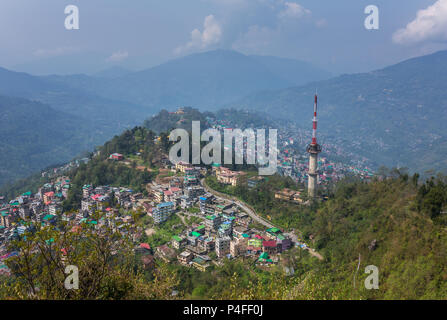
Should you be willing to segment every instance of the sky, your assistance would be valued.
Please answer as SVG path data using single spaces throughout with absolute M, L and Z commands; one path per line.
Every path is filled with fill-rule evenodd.
M 447 49 L 447 0 L 211 0 L 0 0 L 0 67 L 38 74 L 55 73 L 91 73 L 114 66 L 120 66 L 134 70 L 144 69 L 191 53 L 219 49 L 235 50 L 245 54 L 266 55 L 298 59 L 309 62 L 337 74 L 369 71 L 387 66 L 409 58 Z M 69 4 L 79 8 L 79 30 L 69 30 L 65 28 L 65 8 Z M 369 30 L 365 28 L 365 8 L 369 5 L 375 5 L 379 10 L 379 29 Z

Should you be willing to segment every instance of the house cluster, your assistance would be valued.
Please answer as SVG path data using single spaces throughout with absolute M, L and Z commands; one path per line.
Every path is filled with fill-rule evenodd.
M 55 180 L 40 187 L 37 193 L 26 192 L 7 203 L 3 197 L 0 202 L 0 256 L 7 256 L 11 254 L 6 246 L 9 241 L 17 239 L 26 232 L 35 230 L 38 223 L 42 226 L 56 225 L 60 220 L 69 224 L 72 228 L 76 228 L 85 223 L 101 231 L 103 226 L 110 226 L 124 234 L 129 234 L 135 239 L 139 238 L 136 230 L 133 225 L 132 216 L 125 214 L 121 214 L 117 207 L 137 210 L 141 205 L 140 200 L 143 194 L 133 193 L 130 189 L 119 187 L 99 186 L 83 185 L 80 211 L 70 212 L 63 212 L 62 202 L 67 196 L 71 185 L 69 177 L 61 176 Z M 104 216 L 97 222 L 92 215 L 98 211 L 103 212 Z M 6 270 L 0 266 L 1 272 Z
M 233 171 L 225 167 L 223 167 L 217 164 L 213 164 L 213 171 L 217 179 L 217 181 L 223 184 L 229 184 L 227 185 L 237 186 L 241 181 L 241 177 L 245 176 L 245 172 L 239 171 Z
M 165 183 L 158 183 L 154 181 L 146 186 L 148 197 L 142 200 L 142 206 L 148 215 L 152 217 L 157 225 L 158 224 L 168 220 L 170 216 L 175 210 L 182 209 L 187 209 L 197 205 L 199 201 L 199 197 L 205 193 L 204 189 L 200 184 L 200 178 L 206 173 L 206 169 L 199 167 L 194 167 L 187 163 L 180 162 L 176 164 L 173 170 L 177 173 L 183 173 L 183 176 L 174 176 Z
M 19 222 L 26 220 L 44 224 L 53 222 L 58 213 L 62 213 L 62 202 L 67 196 L 70 185 L 70 179 L 64 176 L 60 176 L 53 183 L 47 183 L 40 187 L 37 193 L 26 192 L 6 203 L 4 200 L 0 203 L 0 244 L 4 244 L 8 240 L 14 239 L 19 235 L 24 233 L 27 228 Z
M 47 177 L 51 178 L 62 175 L 68 171 L 74 168 L 79 167 L 79 165 L 83 163 L 85 164 L 89 162 L 91 160 L 88 158 L 80 158 L 82 159 L 77 159 L 70 162 L 61 166 L 52 168 L 41 172 L 41 176 L 43 177 Z
M 249 228 L 247 224 L 247 218 L 245 212 L 239 215 L 235 210 L 231 215 L 224 213 L 210 215 L 206 215 L 202 223 L 194 226 L 185 231 L 182 235 L 174 235 L 171 242 L 173 248 L 178 252 L 177 259 L 180 264 L 191 267 L 195 267 L 201 271 L 205 271 L 210 265 L 212 252 L 219 259 L 227 258 L 246 257 L 252 257 L 256 258 L 259 264 L 271 264 L 278 261 L 278 255 L 284 251 L 290 249 L 292 246 L 291 240 L 285 236 L 280 230 L 275 228 L 269 229 L 264 232 L 254 229 Z
M 300 203 L 300 204 L 304 202 L 302 196 L 301 191 L 292 190 L 287 188 L 285 188 L 276 192 L 275 193 L 275 198 L 281 200 L 289 201 L 291 202 Z
M 323 147 L 324 155 L 319 158 L 318 167 L 318 183 L 323 186 L 340 180 L 349 175 L 354 175 L 366 180 L 371 178 L 374 174 L 372 170 L 368 165 L 367 159 L 357 159 L 357 155 L 351 153 L 348 148 L 341 150 L 340 146 L 345 144 L 345 142 L 337 141 L 336 143 L 332 143 L 328 139 Z M 279 150 L 277 168 L 279 174 L 290 177 L 300 183 L 307 183 L 308 175 L 309 156 L 305 151 L 305 147 L 309 142 L 309 133 L 304 130 L 291 128 L 292 129 L 282 131 L 278 136 L 278 142 Z M 330 158 L 338 158 L 343 157 L 350 159 L 350 163 L 346 163 L 330 160 Z

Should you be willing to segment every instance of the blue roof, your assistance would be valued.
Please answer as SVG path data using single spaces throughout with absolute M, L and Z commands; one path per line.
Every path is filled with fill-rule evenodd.
M 171 206 L 173 206 L 173 202 L 163 202 L 165 203 L 161 203 L 157 205 L 157 208 L 161 208 Z
M 201 196 L 200 195 L 200 200 L 206 200 L 209 198 Z

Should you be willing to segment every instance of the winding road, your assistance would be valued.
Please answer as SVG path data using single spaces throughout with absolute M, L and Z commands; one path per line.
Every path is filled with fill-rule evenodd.
M 233 196 L 227 195 L 210 188 L 206 183 L 204 178 L 200 180 L 201 184 L 207 192 L 211 193 L 218 198 L 229 200 L 234 202 L 241 208 L 255 221 L 259 223 L 268 228 L 276 227 L 270 222 L 266 220 L 258 214 L 257 214 L 253 208 L 244 202 L 237 198 Z M 306 250 L 313 256 L 320 260 L 324 259 L 322 255 L 315 251 L 311 248 L 307 246 Z M 288 237 L 295 243 L 299 242 L 297 235 L 291 232 L 283 234 Z

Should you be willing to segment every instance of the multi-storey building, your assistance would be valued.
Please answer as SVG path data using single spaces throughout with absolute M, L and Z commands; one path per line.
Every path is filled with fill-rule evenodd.
M 172 212 L 174 211 L 174 204 L 171 202 L 165 202 L 157 205 L 155 209 L 153 210 L 152 215 L 153 218 L 155 223 L 158 224 L 163 222 L 167 220 Z
M 214 206 L 212 205 L 214 198 L 214 197 L 212 194 L 208 193 L 199 197 L 199 206 L 202 213 L 203 214 L 214 214 L 215 210 Z
M 83 189 L 83 198 L 87 198 L 89 197 L 91 192 L 93 189 L 91 185 L 84 185 L 82 189 Z
M 230 244 L 231 240 L 230 237 L 226 236 L 227 237 L 220 237 L 216 239 L 216 252 L 218 257 L 221 258 L 230 253 Z
M 208 230 L 217 230 L 221 223 L 221 217 L 218 215 L 207 215 L 205 221 L 205 225 Z

